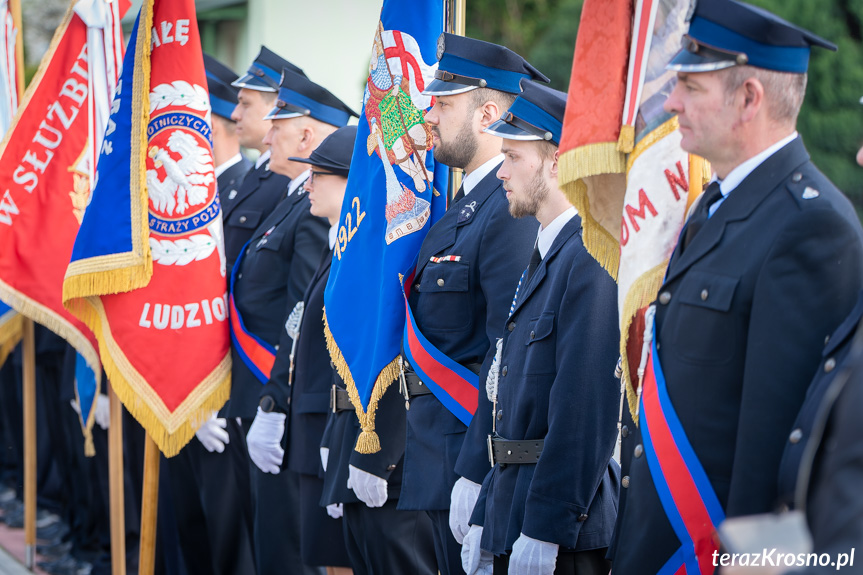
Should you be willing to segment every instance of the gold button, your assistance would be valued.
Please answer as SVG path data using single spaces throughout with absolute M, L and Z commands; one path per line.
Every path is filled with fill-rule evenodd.
M 836 360 L 832 357 L 827 359 L 824 365 L 824 369 L 825 373 L 828 373 L 832 371 L 836 366 Z
M 628 488 L 630 483 L 630 479 L 629 476 L 624 476 L 621 480 L 621 484 L 623 488 Z
M 665 291 L 660 294 L 659 298 L 659 302 L 664 305 L 666 305 L 670 302 L 671 298 L 671 294 L 669 292 Z
M 709 294 L 707 289 L 703 289 L 700 295 L 702 301 L 706 301 L 707 299 Z
M 443 287 L 445 283 L 443 279 L 441 278 L 437 280 L 437 285 Z
M 241 216 L 239 219 L 239 223 L 245 223 L 247 221 L 247 217 L 245 216 Z
M 634 456 L 635 458 L 639 458 L 643 453 L 643 446 L 639 443 L 634 449 Z
M 789 442 L 793 444 L 798 444 L 803 437 L 803 431 L 799 428 L 795 428 L 791 433 L 789 437 Z

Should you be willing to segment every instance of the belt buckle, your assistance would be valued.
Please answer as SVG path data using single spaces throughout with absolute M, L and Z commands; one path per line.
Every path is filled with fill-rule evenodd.
M 487 439 L 488 457 L 492 468 L 495 466 L 495 462 L 493 444 L 493 438 L 491 434 L 487 434 Z
M 331 387 L 330 398 L 330 404 L 332 413 L 337 413 L 337 386 L 333 383 Z

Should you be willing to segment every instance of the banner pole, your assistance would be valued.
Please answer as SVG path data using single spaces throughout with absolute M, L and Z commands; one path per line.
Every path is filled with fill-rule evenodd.
M 156 527 L 159 485 L 160 452 L 154 440 L 148 434 L 145 445 L 144 462 L 144 478 L 143 482 L 139 568 L 139 575 L 153 575 L 155 566 Z
M 124 468 L 122 404 L 108 383 L 109 408 L 110 424 L 109 422 L 108 436 L 110 519 L 112 575 L 126 575 L 125 522 L 124 495 Z
M 23 395 L 24 451 L 24 499 L 25 549 L 25 566 L 32 571 L 35 565 L 36 525 L 36 436 L 35 351 L 34 324 L 30 318 L 24 318 L 23 327 Z
M 17 93 L 19 107 L 22 103 L 21 100 L 23 96 L 25 83 L 24 76 L 23 43 L 23 33 L 21 7 L 20 0 L 9 0 L 8 4 L 13 21 L 13 25 L 17 32 L 15 53 L 17 84 Z
M 461 36 L 465 36 L 466 20 L 466 0 L 446 0 L 447 4 L 446 9 L 447 18 L 445 24 L 445 29 L 447 32 Z M 451 202 L 461 185 L 463 177 L 463 170 L 460 168 L 450 167 L 448 199 Z

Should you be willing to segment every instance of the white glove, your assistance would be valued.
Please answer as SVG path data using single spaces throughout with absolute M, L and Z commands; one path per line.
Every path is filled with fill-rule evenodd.
M 353 489 L 359 500 L 363 502 L 370 508 L 380 507 L 384 505 L 387 499 L 387 492 L 388 488 L 386 480 L 377 476 L 350 465 L 349 466 L 349 477 L 347 481 L 347 489 Z
M 250 428 L 246 439 L 250 458 L 260 470 L 266 473 L 278 474 L 284 457 L 284 450 L 281 446 L 281 440 L 285 431 L 286 414 L 275 412 L 265 413 L 258 407 L 256 416 Z
M 201 426 L 195 433 L 197 438 L 208 452 L 213 452 L 222 453 L 229 442 L 229 435 L 226 429 L 226 419 L 217 417 L 217 412 L 213 412 L 208 420 L 204 422 Z M 97 412 L 97 422 L 99 417 Z
M 340 519 L 343 515 L 343 503 L 337 503 L 331 504 L 326 506 L 327 513 L 330 517 L 334 519 Z
M 471 525 L 463 540 L 461 554 L 462 565 L 466 575 L 492 575 L 493 571 L 493 558 L 491 553 L 481 549 L 481 542 L 483 527 L 478 525 Z
M 100 394 L 97 398 L 95 409 L 95 423 L 103 430 L 107 430 L 110 425 L 110 402 L 108 396 L 104 394 Z
M 461 545 L 469 528 L 469 521 L 481 489 L 481 485 L 473 482 L 461 476 L 457 481 L 452 489 L 449 519 L 449 526 L 457 542 Z
M 320 455 L 323 471 L 326 472 L 328 463 L 329 448 L 325 447 L 320 447 Z
M 559 545 L 542 541 L 528 537 L 522 533 L 514 543 L 509 562 L 509 575 L 553 575 L 555 568 Z

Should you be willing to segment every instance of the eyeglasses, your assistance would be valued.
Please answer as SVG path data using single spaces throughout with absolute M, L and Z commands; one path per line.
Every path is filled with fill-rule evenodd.
M 314 186 L 314 181 L 316 177 L 339 175 L 331 172 L 319 171 L 311 171 L 310 178 L 309 176 L 308 183 Z

